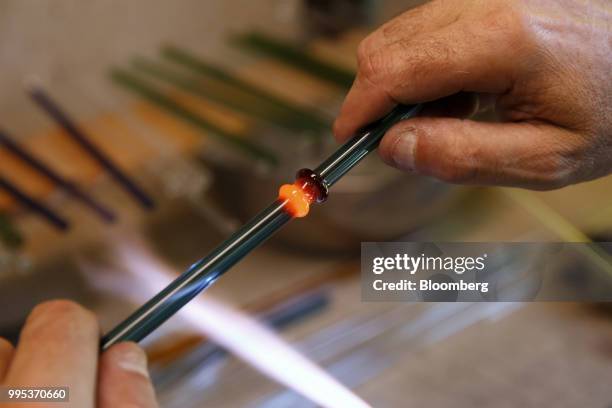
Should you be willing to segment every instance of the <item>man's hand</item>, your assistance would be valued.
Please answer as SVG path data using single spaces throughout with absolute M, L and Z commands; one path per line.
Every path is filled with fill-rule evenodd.
M 20 340 L 16 349 L 8 342 L 0 338 L 0 384 L 4 386 L 24 387 L 69 386 L 69 401 L 68 405 L 56 404 L 52 405 L 83 408 L 92 407 L 108 408 L 133 407 L 157 407 L 154 391 L 148 375 L 146 357 L 142 349 L 133 343 L 123 343 L 113 346 L 98 358 L 100 335 L 97 321 L 94 315 L 77 304 L 67 301 L 51 301 L 37 306 L 29 316 L 20 336 Z M 16 404 L 11 406 L 33 406 L 37 404 L 23 405 Z
M 358 75 L 335 124 L 335 134 L 340 141 L 348 138 L 359 128 L 387 113 L 398 103 L 410 104 L 438 100 L 423 116 L 399 124 L 389 131 L 378 150 L 386 162 L 401 169 L 433 176 L 451 182 L 519 186 L 537 189 L 549 189 L 595 178 L 612 173 L 612 3 L 608 0 L 435 0 L 402 15 L 384 25 L 361 43 L 358 53 Z M 481 109 L 493 105 L 502 123 L 484 123 L 463 119 L 478 110 L 478 103 Z

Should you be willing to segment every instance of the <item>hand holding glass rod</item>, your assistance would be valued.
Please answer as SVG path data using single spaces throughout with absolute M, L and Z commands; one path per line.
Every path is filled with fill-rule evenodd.
M 399 105 L 388 115 L 367 127 L 343 145 L 318 167 L 314 170 L 303 169 L 298 172 L 296 182 L 291 185 L 284 185 L 279 189 L 279 198 L 215 249 L 206 257 L 197 262 L 160 292 L 102 338 L 101 346 L 104 350 L 121 341 L 140 341 L 158 327 L 198 294 L 210 286 L 218 278 L 246 255 L 294 217 L 304 217 L 308 212 L 310 204 L 325 201 L 329 188 L 377 147 L 384 134 L 397 122 L 414 116 L 419 112 L 421 105 L 409 106 Z

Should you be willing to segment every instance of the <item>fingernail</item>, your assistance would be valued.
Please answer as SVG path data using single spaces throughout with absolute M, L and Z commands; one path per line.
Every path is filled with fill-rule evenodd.
M 417 134 L 411 130 L 406 130 L 396 137 L 396 139 L 392 148 L 391 157 L 396 167 L 408 171 L 415 171 L 415 153 Z
M 117 365 L 123 370 L 143 375 L 147 378 L 149 376 L 147 368 L 147 359 L 145 354 L 143 350 L 135 346 L 131 347 L 126 347 L 118 353 L 117 360 Z

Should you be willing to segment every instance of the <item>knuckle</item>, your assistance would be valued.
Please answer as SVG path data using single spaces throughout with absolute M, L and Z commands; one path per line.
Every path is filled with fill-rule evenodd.
M 508 12 L 504 12 L 498 9 L 494 9 L 486 14 L 481 21 L 483 26 L 489 30 L 498 31 L 502 31 L 506 30 L 510 27 L 512 27 L 512 14 Z
M 436 177 L 443 181 L 454 184 L 461 184 L 466 183 L 475 179 L 477 171 L 475 167 L 471 166 L 459 166 L 452 164 L 442 164 L 437 170 L 436 173 Z
M 556 141 L 549 144 L 553 150 L 548 154 L 548 160 L 543 160 L 543 167 L 539 173 L 542 174 L 544 183 L 547 189 L 556 189 L 578 181 L 588 179 L 597 166 L 595 162 L 592 158 L 591 150 L 588 144 L 583 139 L 576 135 L 559 135 Z
M 526 31 L 525 26 L 525 21 L 521 11 L 516 8 L 505 6 L 495 8 L 485 14 L 481 21 L 481 27 L 495 39 L 511 46 L 524 44 Z
M 379 83 L 382 76 L 386 70 L 386 59 L 383 53 L 373 45 L 373 37 L 370 36 L 361 42 L 358 48 L 357 57 L 358 71 L 361 78 L 367 82 L 372 83 Z
M 458 157 L 453 151 L 445 153 L 444 157 L 440 157 L 432 171 L 435 177 L 445 182 L 455 184 L 464 184 L 475 180 L 478 178 L 479 172 L 476 159 L 471 160 L 467 160 L 464 158 Z
M 398 18 L 393 19 L 385 23 L 380 29 L 381 36 L 385 39 L 390 40 L 396 38 L 402 34 L 407 22 L 404 20 L 407 20 L 410 12 L 414 10 L 413 9 L 403 14 L 403 15 Z
M 557 155 L 551 159 L 551 163 L 546 170 L 541 173 L 543 179 L 541 183 L 545 190 L 556 189 L 567 186 L 567 185 L 580 178 L 580 168 L 576 161 Z
M 438 73 L 449 72 L 453 71 L 453 63 L 455 60 L 455 51 L 449 41 L 443 38 L 429 38 L 418 43 L 412 44 L 405 51 L 410 57 L 410 63 L 405 66 L 405 73 L 410 77 L 412 82 L 417 83 L 431 76 L 432 72 Z
M 465 132 L 463 131 L 455 132 L 454 136 L 450 136 L 443 148 L 436 153 L 432 153 L 432 157 L 430 164 L 433 166 L 432 171 L 434 177 L 446 182 L 456 184 L 463 184 L 473 182 L 479 179 L 483 174 L 486 161 L 482 147 L 474 143 L 466 143 L 463 137 L 459 136 Z M 452 123 L 459 126 L 464 121 L 456 120 Z M 449 127 L 448 134 L 451 134 L 453 127 Z
M 527 177 L 529 186 L 536 190 L 551 190 L 561 188 L 576 182 L 588 179 L 590 172 L 589 160 L 584 160 L 588 155 L 581 143 L 568 140 L 572 137 L 563 137 L 569 135 L 559 134 L 553 134 L 548 141 L 537 146 L 519 162 L 528 175 Z
M 358 46 L 357 51 L 357 62 L 359 67 L 367 61 L 371 52 L 372 48 L 372 34 L 361 41 Z

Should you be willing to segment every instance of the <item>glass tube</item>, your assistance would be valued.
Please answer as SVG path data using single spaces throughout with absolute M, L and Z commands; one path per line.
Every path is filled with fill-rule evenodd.
M 129 317 L 103 337 L 101 344 L 103 350 L 120 341 L 139 341 L 144 338 L 198 294 L 207 288 L 247 254 L 293 218 L 289 205 L 291 200 L 287 199 L 278 199 L 236 232 L 206 257 L 195 264 L 154 297 L 142 306 Z M 336 182 L 370 152 L 375 149 L 387 130 L 399 121 L 413 116 L 419 111 L 420 106 L 400 106 L 382 119 L 369 126 L 342 146 L 312 173 L 315 177 L 307 179 L 312 182 L 322 184 L 323 189 L 319 190 L 318 196 L 304 194 L 312 203 L 322 201 L 327 193 L 327 188 Z M 300 179 L 301 170 L 298 174 L 298 184 Z
M 292 216 L 284 209 L 285 201 L 276 201 L 245 225 L 206 257 L 195 264 L 118 326 L 106 335 L 101 342 L 103 350 L 120 341 L 139 341 L 155 329 L 199 293 L 211 285 L 220 276 L 240 260 L 248 253 L 268 238 L 290 220 Z
M 314 171 L 324 180 L 328 188 L 334 184 L 345 174 L 364 158 L 368 154 L 375 149 L 386 132 L 395 124 L 400 121 L 414 116 L 420 111 L 421 105 L 408 106 L 400 105 L 383 118 L 366 127 L 359 134 L 348 141 L 337 150 L 326 160 L 318 167 Z

